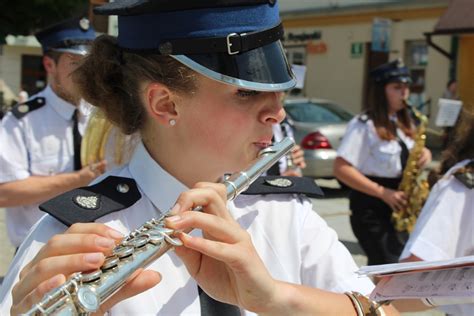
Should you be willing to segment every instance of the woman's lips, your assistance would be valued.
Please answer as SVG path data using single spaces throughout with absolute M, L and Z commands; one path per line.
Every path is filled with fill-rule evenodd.
M 258 147 L 262 149 L 269 147 L 271 144 L 271 142 L 269 141 L 265 141 L 263 142 L 255 142 L 254 144 Z

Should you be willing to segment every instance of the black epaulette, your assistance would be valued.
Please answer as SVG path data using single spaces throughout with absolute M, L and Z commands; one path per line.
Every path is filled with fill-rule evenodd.
M 60 195 L 40 205 L 39 208 L 43 211 L 51 215 L 67 226 L 77 223 L 93 222 L 97 219 L 110 213 L 122 210 L 131 206 L 141 198 L 141 195 L 135 181 L 129 178 L 110 176 L 102 181 L 92 186 L 75 189 Z
M 359 121 L 363 123 L 366 123 L 369 119 L 369 117 L 367 113 L 361 113 L 358 117 Z
M 309 197 L 319 197 L 324 195 L 320 187 L 315 183 L 314 179 L 307 177 L 294 177 L 272 176 L 262 176 L 252 183 L 248 189 L 241 193 L 247 195 L 279 194 L 304 194 Z
M 22 118 L 27 114 L 31 112 L 40 108 L 46 104 L 46 99 L 43 97 L 37 97 L 23 103 L 17 104 L 13 107 L 11 111 L 14 116 L 18 119 Z
M 474 188 L 474 160 L 473 160 L 467 164 L 464 168 L 464 171 L 456 172 L 454 175 L 457 180 L 458 180 L 467 187 L 467 188 L 472 189 Z

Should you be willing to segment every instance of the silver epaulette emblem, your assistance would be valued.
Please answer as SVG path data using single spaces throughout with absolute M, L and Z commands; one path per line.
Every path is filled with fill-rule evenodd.
M 278 178 L 270 180 L 265 180 L 265 182 L 272 186 L 284 188 L 289 187 L 293 184 L 291 180 L 283 178 Z
M 18 106 L 18 111 L 21 113 L 25 113 L 29 112 L 29 106 L 25 104 L 21 105 Z
M 78 195 L 73 198 L 73 201 L 78 205 L 83 208 L 91 210 L 98 209 L 100 201 L 99 197 L 97 196 L 84 196 Z

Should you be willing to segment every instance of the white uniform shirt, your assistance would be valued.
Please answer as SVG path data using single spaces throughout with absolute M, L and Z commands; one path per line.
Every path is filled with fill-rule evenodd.
M 402 172 L 402 167 L 400 157 L 402 149 L 397 140 L 386 141 L 381 139 L 376 132 L 373 121 L 370 119 L 364 122 L 359 119 L 360 116 L 355 116 L 349 123 L 336 155 L 344 159 L 357 169 L 364 175 L 389 178 L 396 178 L 401 176 Z M 412 139 L 408 137 L 399 129 L 396 130 L 399 138 L 404 141 L 408 149 L 412 148 L 414 143 Z
M 312 210 L 311 202 L 306 198 L 290 195 L 245 196 L 241 195 L 232 203 L 228 203 L 229 210 L 243 228 L 248 231 L 259 254 L 273 277 L 277 279 L 339 292 L 354 290 L 367 294 L 372 291 L 373 285 L 369 279 L 357 277 L 355 273 L 357 267 L 347 249 L 338 241 L 336 233 Z M 141 142 L 135 152 L 130 163 L 122 168 L 112 171 L 114 175 L 134 178 L 137 182 L 142 198 L 132 206 L 124 210 L 106 215 L 98 220 L 126 234 L 142 225 L 146 221 L 167 211 L 173 206 L 179 194 L 187 188 L 162 169 L 149 155 Z M 163 279 L 160 284 L 146 292 L 122 302 L 111 310 L 111 315 L 200 315 L 200 305 L 196 283 L 189 275 L 184 265 L 173 252 L 167 252 L 149 267 L 162 273 Z M 11 303 L 11 289 L 18 279 L 18 274 L 23 266 L 32 259 L 42 245 L 54 234 L 63 232 L 66 227 L 48 215 L 37 224 L 20 248 L 4 280 L 0 295 L 0 314 L 8 314 Z M 200 231 L 195 230 L 191 234 L 200 235 Z M 254 314 L 243 311 L 244 316 Z
M 455 178 L 452 174 L 457 170 L 467 164 L 470 160 L 466 160 L 459 163 L 449 170 L 443 178 L 439 180 L 433 188 L 421 212 L 414 229 L 401 255 L 401 259 L 407 258 L 412 254 L 425 261 L 447 260 L 459 257 L 474 255 L 474 190 L 468 188 Z M 451 306 L 442 308 L 445 312 L 455 315 L 474 315 L 474 305 L 465 305 Z
M 60 98 L 54 92 L 49 86 L 44 90 L 31 98 L 45 97 L 45 105 L 32 111 L 18 120 L 10 111 L 3 119 L 0 126 L 0 183 L 22 180 L 32 176 L 46 176 L 73 171 L 73 159 L 74 155 L 73 142 L 73 124 L 72 117 L 76 107 Z M 38 205 L 26 205 L 17 207 L 6 208 L 6 223 L 10 240 L 15 247 L 19 246 L 26 236 L 29 230 L 33 225 L 44 213 L 39 211 Z M 79 121 L 79 131 L 83 135 L 90 109 L 90 105 L 81 101 Z
M 280 124 L 273 124 L 272 126 L 274 142 L 278 142 L 282 140 L 284 137 L 284 133 L 283 129 L 284 127 Z M 285 156 L 278 161 L 279 169 L 280 174 L 282 174 L 287 170 L 287 166 L 288 158 Z M 292 133 L 291 135 L 287 135 L 290 137 L 293 137 Z M 288 132 L 288 131 L 289 130 L 285 131 Z

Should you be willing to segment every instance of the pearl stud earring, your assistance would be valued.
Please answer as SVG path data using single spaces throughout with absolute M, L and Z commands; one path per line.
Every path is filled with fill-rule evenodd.
M 170 118 L 169 123 L 171 126 L 175 126 L 176 124 L 176 120 L 175 119 L 171 119 Z

